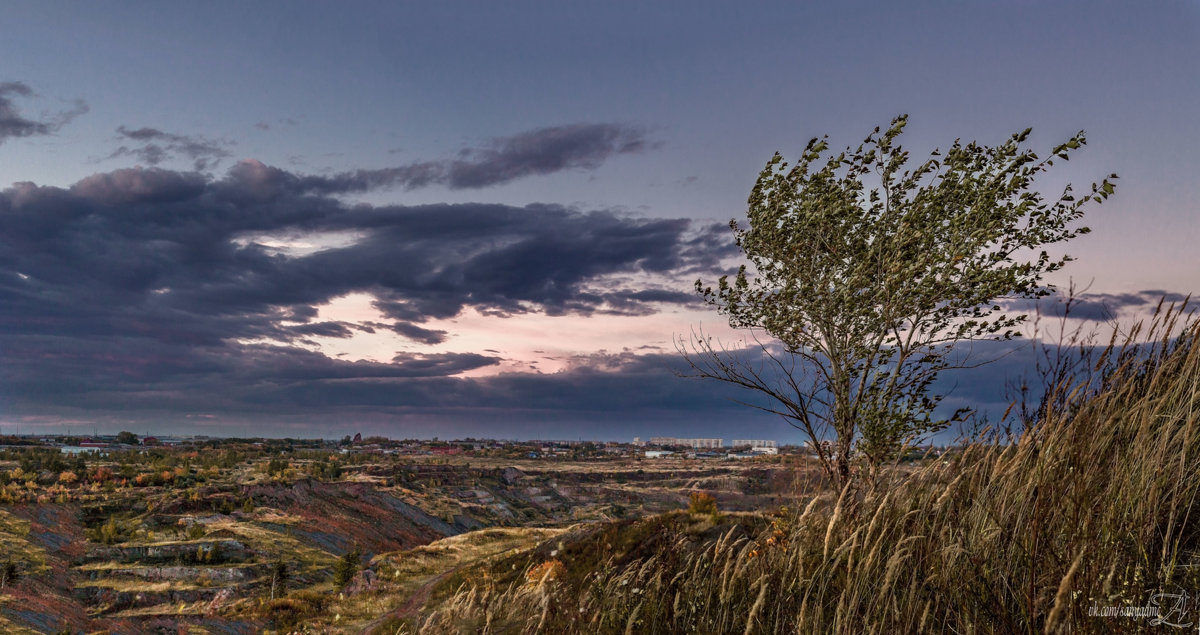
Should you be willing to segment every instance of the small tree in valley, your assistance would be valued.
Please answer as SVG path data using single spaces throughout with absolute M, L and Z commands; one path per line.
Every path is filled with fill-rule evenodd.
M 804 433 L 830 478 L 840 486 L 850 480 L 853 459 L 863 456 L 871 473 L 906 445 L 966 415 L 962 410 L 942 419 L 934 415 L 941 398 L 930 386 L 942 371 L 976 364 L 954 346 L 966 340 L 1011 338 L 1026 315 L 1003 312 L 999 299 L 1038 297 L 1051 292 L 1041 279 L 1072 259 L 1068 256 L 1050 256 L 1043 248 L 1090 231 L 1077 224 L 1088 201 L 1100 202 L 1113 193 L 1113 174 L 1076 199 L 1069 184 L 1057 198 L 1048 200 L 1033 187 L 1035 178 L 1085 143 L 1082 131 L 1042 158 L 1022 146 L 1031 130 L 1024 130 L 996 147 L 955 142 L 944 155 L 936 151 L 918 166 L 907 168 L 909 155 L 896 142 L 908 119 L 902 115 L 884 132 L 878 128 L 860 145 L 830 156 L 826 139 L 812 139 L 794 167 L 776 153 L 759 176 L 748 200 L 748 226 L 730 221 L 735 240 L 747 259 L 735 276 L 722 276 L 715 286 L 697 279 L 696 291 L 734 326 L 755 333 L 754 355 L 726 348 L 701 333 L 676 343 L 696 376 L 734 383 L 770 398 L 758 408 L 781 415 Z
M 2 563 L 0 563 L 0 590 L 12 584 L 16 581 L 18 574 L 17 565 L 10 560 L 6 560 Z
M 277 596 L 281 597 L 285 594 L 286 582 L 289 576 L 289 571 L 287 565 L 281 560 L 277 560 L 273 565 L 271 569 L 270 598 L 273 601 Z
M 336 587 L 341 588 L 345 587 L 354 577 L 359 571 L 361 564 L 362 553 L 361 548 L 356 545 L 353 549 L 342 556 L 335 565 L 334 570 L 334 583 Z

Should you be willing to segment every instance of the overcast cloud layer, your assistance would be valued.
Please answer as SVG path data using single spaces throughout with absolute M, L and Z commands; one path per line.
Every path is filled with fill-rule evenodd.
M 713 275 L 735 251 L 724 227 L 543 205 L 522 207 L 482 204 L 399 206 L 352 205 L 311 191 L 310 178 L 254 161 L 241 161 L 215 180 L 201 173 L 138 167 L 96 174 L 65 189 L 20 182 L 0 193 L 0 393 L 10 421 L 53 420 L 235 432 L 246 422 L 270 423 L 263 433 L 321 434 L 348 425 L 399 435 L 447 436 L 448 430 L 546 437 L 567 428 L 606 438 L 648 434 L 640 422 L 651 416 L 665 425 L 718 428 L 721 420 L 758 420 L 760 425 L 780 427 L 733 402 L 750 397 L 727 387 L 677 378 L 681 360 L 671 352 L 580 355 L 558 374 L 512 373 L 470 378 L 458 376 L 503 362 L 494 352 L 438 352 L 448 333 L 427 323 L 473 310 L 500 322 L 532 312 L 564 316 L 643 315 L 696 301 L 677 280 Z M 343 338 L 380 329 L 391 330 L 427 352 L 396 352 L 390 362 L 342 361 L 305 346 L 314 337 Z M 951 403 L 1000 404 L 997 386 L 1030 359 L 1019 345 L 1001 346 L 1018 354 L 958 388 Z M 354 292 L 370 294 L 386 321 L 319 321 L 318 306 Z M 1104 320 L 1123 309 L 1157 303 L 1159 291 L 1113 296 L 1086 296 L 1075 305 L 1075 317 Z M 266 245 L 273 238 L 328 236 L 353 236 L 352 243 L 299 252 Z M 1046 315 L 1061 315 L 1060 302 L 1045 303 Z M 614 280 L 642 279 L 636 287 Z
M 352 410 L 398 415 L 517 411 L 565 416 L 636 409 L 688 410 L 713 405 L 713 398 L 670 375 L 671 360 L 629 357 L 581 358 L 557 376 L 517 375 L 471 379 L 453 376 L 502 361 L 490 353 L 397 353 L 390 363 L 340 361 L 298 346 L 314 336 L 340 338 L 382 327 L 425 346 L 443 342 L 446 331 L 424 327 L 429 320 L 453 317 L 470 308 L 499 320 L 533 311 L 553 315 L 640 315 L 696 301 L 690 293 L 661 284 L 671 278 L 715 271 L 732 250 L 723 226 L 695 226 L 687 220 L 637 218 L 606 211 L 580 211 L 553 205 L 518 207 L 485 204 L 405 206 L 351 205 L 310 192 L 309 178 L 253 161 L 241 161 L 216 180 L 197 173 L 138 167 L 96 174 L 65 189 L 20 182 L 0 194 L 0 346 L 5 358 L 0 377 L 7 414 L 178 419 L 204 412 L 226 421 L 290 414 L 311 423 Z M 369 293 L 388 322 L 314 321 L 318 306 L 352 292 Z M 353 243 L 296 254 L 260 244 L 267 237 L 342 235 L 354 235 Z M 620 274 L 652 281 L 634 287 L 613 282 Z M 662 388 L 636 387 L 649 373 Z

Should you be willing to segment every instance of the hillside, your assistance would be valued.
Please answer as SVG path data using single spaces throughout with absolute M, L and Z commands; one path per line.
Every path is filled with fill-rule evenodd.
M 313 632 L 379 631 L 389 624 L 417 623 L 431 597 L 444 597 L 472 571 L 499 559 L 516 576 L 550 550 L 548 540 L 566 532 L 565 545 L 636 523 L 634 519 L 685 506 L 689 492 L 705 488 L 730 507 L 752 508 L 772 504 L 792 488 L 797 471 L 785 465 L 686 461 L 629 462 L 437 461 L 371 457 L 331 470 L 323 458 L 269 451 L 243 456 L 238 449 L 207 454 L 166 449 L 94 461 L 74 468 L 83 478 L 60 477 L 56 457 L 46 454 L 26 455 L 0 468 L 9 481 L 0 491 L 15 502 L 0 507 L 0 561 L 13 563 L 14 575 L 0 593 L 0 630 L 7 632 L 149 632 L 233 633 L 286 632 L 300 623 Z

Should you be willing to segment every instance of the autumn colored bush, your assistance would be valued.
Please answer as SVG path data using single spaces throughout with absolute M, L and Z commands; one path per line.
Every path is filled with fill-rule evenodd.
M 92 469 L 88 474 L 88 480 L 95 483 L 104 483 L 113 479 L 113 471 L 107 467 L 101 466 Z
M 690 494 L 689 498 L 688 511 L 693 514 L 717 514 L 717 508 L 716 499 L 711 495 L 704 492 L 695 491 Z
M 529 569 L 525 575 L 527 585 L 531 586 L 535 586 L 547 584 L 559 579 L 565 574 L 566 570 L 562 562 L 556 559 L 551 559 Z

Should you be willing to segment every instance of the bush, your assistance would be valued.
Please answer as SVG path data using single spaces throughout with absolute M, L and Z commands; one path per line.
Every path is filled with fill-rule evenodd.
M 268 476 L 282 476 L 289 466 L 289 462 L 285 459 L 281 458 L 272 458 L 268 463 L 266 469 Z
M 532 586 L 538 586 L 553 582 L 563 577 L 566 572 L 565 566 L 558 559 L 551 559 L 533 567 L 528 570 L 525 575 L 527 585 Z
M 115 544 L 124 540 L 128 533 L 126 529 L 114 516 L 110 516 L 106 523 L 97 529 L 90 532 L 89 538 L 96 542 L 107 545 Z
M 718 512 L 716 501 L 714 497 L 704 492 L 695 491 L 690 494 L 689 500 L 688 511 L 693 514 L 708 514 L 712 515 Z

